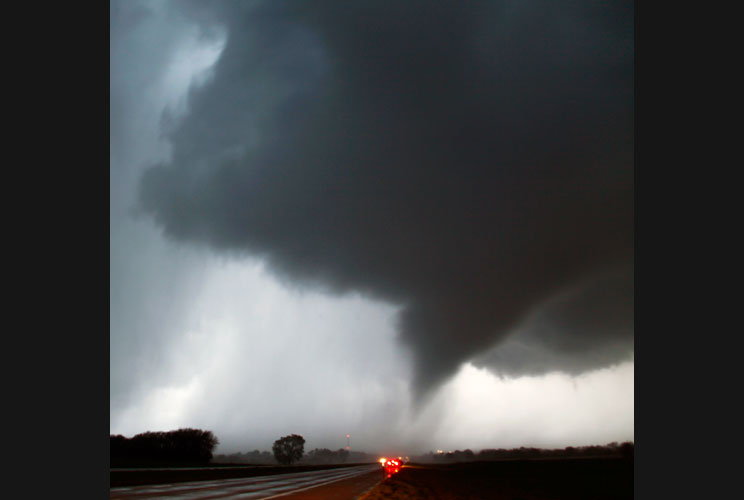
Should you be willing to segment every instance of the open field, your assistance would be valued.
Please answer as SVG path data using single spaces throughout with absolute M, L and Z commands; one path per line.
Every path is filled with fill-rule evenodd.
M 491 462 L 476 462 L 439 465 L 410 464 L 363 496 L 361 500 L 402 499 L 408 500 L 436 498 L 442 500 L 480 499 L 501 500 L 556 500 L 561 499 L 584 500 L 595 499 L 616 500 L 633 498 L 633 461 L 613 458 L 584 459 L 514 460 Z

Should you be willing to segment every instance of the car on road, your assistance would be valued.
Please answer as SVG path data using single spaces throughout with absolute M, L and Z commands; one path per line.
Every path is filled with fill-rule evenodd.
M 387 474 L 387 477 L 391 477 L 393 473 L 398 473 L 401 467 L 401 463 L 399 459 L 391 458 L 384 461 L 385 462 L 381 462 Z

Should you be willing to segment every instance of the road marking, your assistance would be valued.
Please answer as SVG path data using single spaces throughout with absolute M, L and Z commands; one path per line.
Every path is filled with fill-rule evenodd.
M 123 500 L 129 498 L 151 499 L 160 498 L 167 499 L 180 498 L 187 499 L 248 498 L 276 498 L 322 486 L 371 472 L 379 468 L 376 464 L 339 469 L 330 469 L 264 476 L 257 476 L 250 478 L 235 478 L 220 480 L 194 481 L 159 485 L 146 485 L 135 487 L 117 487 L 110 490 L 111 498 Z
M 284 493 L 269 497 L 265 497 L 264 500 L 281 497 L 281 496 L 285 496 L 290 494 L 297 493 L 314 488 L 315 487 L 328 484 L 360 475 L 370 472 L 372 472 L 371 468 L 369 471 L 360 471 L 354 474 L 329 481 L 319 484 L 296 490 L 289 491 Z M 375 469 L 377 468 L 375 465 Z

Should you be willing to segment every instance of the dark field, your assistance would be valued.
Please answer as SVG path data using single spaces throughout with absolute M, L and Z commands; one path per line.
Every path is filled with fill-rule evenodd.
M 491 462 L 476 462 L 440 465 L 409 465 L 379 485 L 361 499 L 366 500 L 395 499 L 432 499 L 451 500 L 470 499 L 511 500 L 606 499 L 633 499 L 633 460 L 610 458 L 592 459 L 566 459 L 518 460 Z
M 137 470 L 126 470 L 110 469 L 110 487 L 131 486 L 154 484 L 167 484 L 180 482 L 230 479 L 290 473 L 344 467 L 354 467 L 362 464 L 321 465 L 271 466 L 260 465 L 256 466 L 249 466 L 245 464 L 231 464 L 211 465 L 201 469 L 177 468 L 163 470 L 142 468 Z

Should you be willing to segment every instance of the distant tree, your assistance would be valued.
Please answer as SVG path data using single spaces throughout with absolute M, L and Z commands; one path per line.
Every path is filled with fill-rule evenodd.
M 301 435 L 293 434 L 281 438 L 275 441 L 272 448 L 273 450 L 274 456 L 278 462 L 284 465 L 289 465 L 294 462 L 298 461 L 303 457 L 305 440 Z
M 627 441 L 622 443 L 619 447 L 620 452 L 622 457 L 628 459 L 634 459 L 634 443 Z
M 212 458 L 212 453 L 219 441 L 212 432 L 199 429 L 184 428 L 166 433 L 164 441 L 164 445 L 168 458 L 173 459 L 179 459 L 204 463 L 209 462 Z
M 316 448 L 308 452 L 306 457 L 306 461 L 310 463 L 330 463 L 333 455 L 333 453 L 330 449 L 324 448 L 320 449 Z
M 186 463 L 201 464 L 208 463 L 212 457 L 212 451 L 219 442 L 212 432 L 198 429 L 185 428 L 167 432 L 146 432 L 138 434 L 129 439 L 119 435 L 110 435 L 110 462 L 112 466 L 131 465 L 147 465 L 157 463 L 167 463 L 171 464 Z

